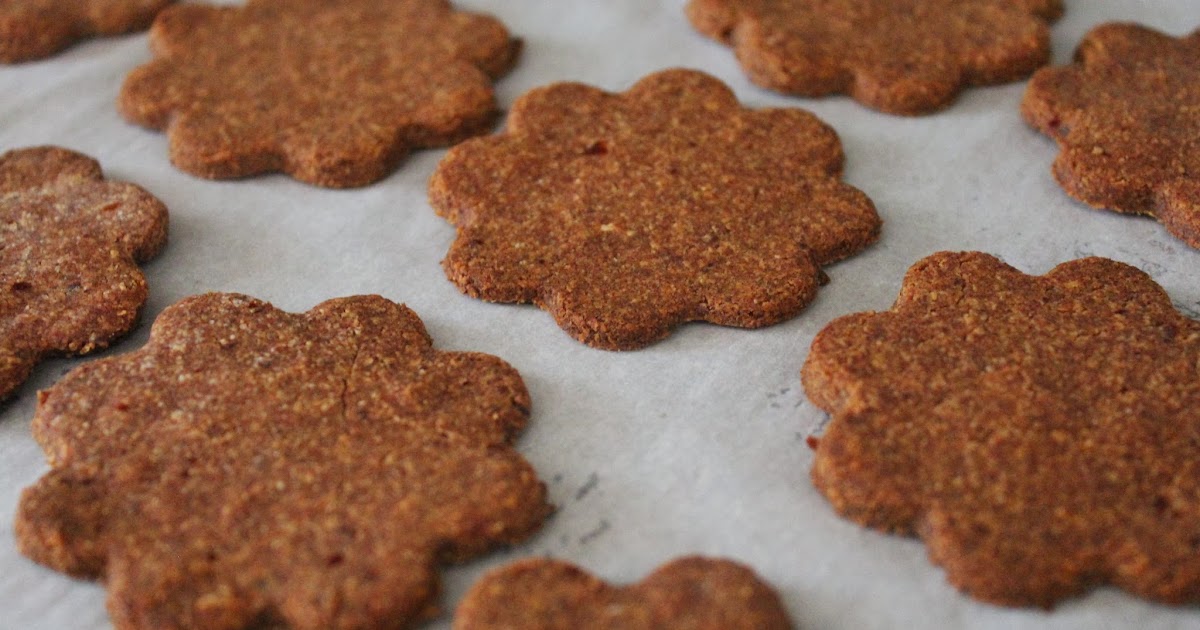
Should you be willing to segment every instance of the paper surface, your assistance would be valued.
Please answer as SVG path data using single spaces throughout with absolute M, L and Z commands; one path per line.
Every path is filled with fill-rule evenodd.
M 559 330 L 548 315 L 531 306 L 491 305 L 467 298 L 445 279 L 439 264 L 455 232 L 432 213 L 424 188 L 443 151 L 418 152 L 382 183 L 351 191 L 320 190 L 279 175 L 226 183 L 193 178 L 168 164 L 165 136 L 124 123 L 113 104 L 124 74 L 149 58 L 144 34 L 89 42 L 50 59 L 0 69 L 0 149 L 55 143 L 99 158 L 109 177 L 139 183 L 165 202 L 171 212 L 170 245 L 145 270 L 152 291 L 144 322 L 184 296 L 212 290 L 245 292 L 292 311 L 303 311 L 328 298 L 374 292 L 407 304 L 422 317 L 439 348 L 495 353 L 520 369 L 533 398 L 532 422 L 517 445 L 546 481 L 558 513 L 526 544 L 444 571 L 443 616 L 426 627 L 448 629 L 450 611 L 481 572 L 515 558 L 545 554 L 576 562 L 606 579 L 629 583 L 676 556 L 696 553 L 727 556 L 749 564 L 778 589 L 799 628 L 828 629 L 945 628 L 1138 628 L 1142 630 L 1200 627 L 1200 609 L 1157 606 L 1108 588 L 1066 602 L 1051 612 L 985 606 L 953 590 L 916 541 L 866 530 L 838 518 L 807 480 L 813 455 L 803 440 L 825 417 L 804 399 L 797 375 L 814 334 L 837 315 L 890 306 L 905 270 L 923 256 L 942 249 L 987 251 L 1030 273 L 1043 273 L 1060 262 L 1093 254 L 1128 262 L 1150 273 L 1186 313 L 1200 313 L 1200 252 L 1190 249 L 1155 222 L 1088 209 L 1065 196 L 1048 173 L 1056 145 L 1023 125 L 1017 109 L 1025 84 L 969 90 L 946 112 L 912 119 L 879 114 L 843 97 L 816 100 L 785 97 L 755 87 L 743 76 L 730 50 L 695 33 L 682 15 L 682 0 L 462 0 L 460 7 L 494 13 L 526 42 L 516 70 L 496 84 L 502 108 L 530 88 L 565 79 L 621 91 L 651 71 L 678 66 L 700 68 L 726 81 L 748 107 L 805 107 L 838 129 L 847 155 L 845 181 L 870 195 L 884 220 L 882 240 L 866 252 L 827 269 L 831 280 L 808 310 L 787 323 L 752 332 L 693 323 L 645 350 L 618 354 L 584 347 Z M 109 628 L 102 587 L 44 570 L 17 554 L 10 530 L 20 491 L 47 470 L 29 430 L 36 393 L 84 359 L 47 361 L 0 412 L 0 628 L 43 630 Z M 1054 57 L 1062 64 L 1089 27 L 1108 20 L 1135 20 L 1177 35 L 1198 25 L 1196 0 L 1075 0 L 1054 28 Z M 105 354 L 128 352 L 145 343 L 147 324 Z

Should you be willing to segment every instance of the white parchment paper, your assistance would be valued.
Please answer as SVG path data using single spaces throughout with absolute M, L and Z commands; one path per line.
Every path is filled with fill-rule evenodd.
M 193 178 L 169 166 L 164 135 L 125 124 L 112 105 L 125 73 L 149 58 L 144 35 L 92 41 L 45 61 L 0 68 L 0 150 L 52 142 L 98 157 L 110 177 L 139 183 L 163 200 L 171 211 L 170 245 L 145 271 L 152 291 L 144 322 L 184 296 L 212 290 L 245 292 L 298 312 L 332 297 L 376 292 L 418 311 L 440 348 L 493 352 L 519 368 L 534 398 L 532 421 L 518 446 L 546 480 L 558 512 L 529 543 L 446 571 L 442 605 L 448 613 L 482 571 L 522 556 L 549 555 L 577 562 L 607 579 L 630 582 L 677 555 L 699 553 L 732 557 L 753 566 L 779 590 L 799 627 L 816 629 L 967 628 L 1001 629 L 1200 628 L 1200 609 L 1159 607 L 1108 588 L 1064 603 L 1052 612 L 999 608 L 975 602 L 950 588 L 917 541 L 871 532 L 837 518 L 807 480 L 813 454 L 803 440 L 825 420 L 804 398 L 797 374 L 816 331 L 838 315 L 890 306 L 908 265 L 941 249 L 989 251 L 1028 272 L 1042 273 L 1061 262 L 1093 253 L 1124 261 L 1149 272 L 1193 318 L 1200 312 L 1200 252 L 1188 248 L 1153 221 L 1091 210 L 1065 197 L 1048 173 L 1056 146 L 1021 123 L 1017 110 L 1024 84 L 970 90 L 948 111 L 918 119 L 883 115 L 841 97 L 815 100 L 784 97 L 755 87 L 743 76 L 730 50 L 695 33 L 682 15 L 682 0 L 460 0 L 461 7 L 494 13 L 526 42 L 520 63 L 496 88 L 503 108 L 531 87 L 569 79 L 620 91 L 652 71 L 677 66 L 700 68 L 726 81 L 749 107 L 792 106 L 810 109 L 839 130 L 847 156 L 845 180 L 871 196 L 885 222 L 882 239 L 867 252 L 827 269 L 832 280 L 807 311 L 789 322 L 754 332 L 692 323 L 651 348 L 622 354 L 590 349 L 567 337 L 543 311 L 527 306 L 491 305 L 467 298 L 444 278 L 439 263 L 455 233 L 426 204 L 425 185 L 443 151 L 422 151 L 380 184 L 349 191 L 320 190 L 279 175 L 226 183 Z M 44 570 L 17 554 L 10 530 L 20 491 L 47 469 L 29 432 L 36 392 L 85 359 L 48 361 L 0 412 L 0 629 L 108 629 L 102 587 Z M 1067 14 L 1054 28 L 1055 59 L 1064 63 L 1087 29 L 1105 20 L 1135 20 L 1178 35 L 1200 25 L 1197 0 L 1068 0 Z M 148 324 L 106 353 L 130 352 L 146 341 Z M 449 628 L 448 614 L 427 627 Z

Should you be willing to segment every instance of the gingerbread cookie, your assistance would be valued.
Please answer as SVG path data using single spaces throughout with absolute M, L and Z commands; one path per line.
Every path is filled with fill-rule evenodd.
M 853 254 L 876 240 L 881 224 L 872 204 L 861 192 L 838 181 L 844 157 L 835 131 L 800 109 L 751 110 L 740 106 L 732 92 L 716 79 L 694 70 L 670 70 L 647 76 L 626 93 L 610 94 L 582 84 L 557 84 L 532 91 L 516 101 L 503 134 L 471 140 L 450 150 L 430 182 L 430 201 L 437 212 L 455 225 L 459 235 L 442 264 L 448 277 L 468 295 L 490 301 L 534 303 L 550 312 L 565 331 L 587 344 L 604 349 L 634 349 L 663 338 L 678 324 L 696 319 L 738 327 L 763 327 L 795 315 L 811 301 L 824 278 L 821 266 Z
M 0 63 L 11 63 L 47 57 L 81 40 L 99 35 L 115 35 L 143 29 L 148 26 L 156 14 L 175 0 L 0 0 Z
M 1062 14 L 1062 0 L 691 0 L 685 11 L 698 31 L 733 47 L 742 66 L 755 83 L 774 90 L 810 97 L 843 93 L 868 106 L 884 112 L 909 115 L 929 113 L 949 105 L 964 87 L 1004 83 L 1025 77 L 1049 60 L 1049 22 Z
M 1180 315 L 1162 289 L 1138 269 L 1099 257 L 1066 262 L 1042 277 L 1028 276 L 983 253 L 938 253 L 919 262 L 908 272 L 896 303 L 889 312 L 856 314 L 837 319 L 817 335 L 802 373 L 806 393 L 833 417 L 816 451 L 812 482 L 844 517 L 876 529 L 920 536 L 952 584 L 978 599 L 1001 604 L 1048 606 L 1104 582 L 1150 599 L 1171 603 L 1200 602 L 1200 331 L 1200 323 Z
M 119 110 L 131 122 L 168 132 L 171 161 L 182 170 L 207 178 L 234 178 L 280 170 L 302 181 L 329 187 L 359 187 L 384 177 L 411 149 L 445 145 L 488 130 L 497 112 L 490 81 L 509 70 L 520 46 L 496 19 L 454 10 L 446 0 L 249 0 L 244 7 L 219 7 L 201 4 L 180 5 L 162 13 L 150 30 L 151 44 L 156 60 L 131 72 L 120 93 Z
M 44 356 L 59 354 L 85 354 L 107 345 L 134 327 L 147 297 L 147 284 L 137 264 L 155 256 L 166 242 L 168 217 L 163 204 L 137 185 L 104 180 L 99 163 L 84 155 L 58 147 L 38 147 L 11 151 L 0 156 L 0 231 L 4 232 L 0 253 L 0 399 L 12 394 Z
M 1054 163 L 1053 174 L 1069 195 L 1095 207 L 1155 217 L 1173 234 L 1194 248 L 1200 247 L 1200 29 L 1183 38 L 1175 38 L 1135 24 L 1106 24 L 1091 31 L 1080 44 L 1073 65 L 1040 70 L 1031 81 L 1022 104 L 1022 114 L 1031 125 L 1056 140 L 1062 151 Z
M 194 630 L 260 627 L 303 629 L 407 627 L 434 612 L 438 563 L 467 559 L 495 546 L 519 541 L 538 528 L 548 513 L 544 485 L 511 445 L 528 418 L 530 399 L 515 369 L 487 354 L 436 351 L 416 314 L 376 295 L 326 301 L 304 314 L 287 314 L 251 297 L 207 293 L 167 308 L 155 323 L 147 346 L 134 353 L 84 364 L 41 395 L 33 430 L 53 469 L 22 495 L 15 527 L 20 548 L 29 558 L 72 575 L 105 580 L 110 612 L 117 629 L 188 628 Z
M 670 629 L 709 630 L 786 630 L 793 627 L 778 596 L 748 568 L 728 560 L 688 557 L 664 565 L 640 583 L 626 587 L 612 587 L 572 565 L 548 559 L 522 560 L 484 576 L 468 593 L 456 613 L 453 630 L 655 630 Z

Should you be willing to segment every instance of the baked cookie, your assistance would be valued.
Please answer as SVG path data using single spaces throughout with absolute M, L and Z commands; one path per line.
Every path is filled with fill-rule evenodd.
M 1049 23 L 1062 13 L 1062 0 L 690 0 L 685 11 L 697 30 L 732 47 L 752 82 L 774 90 L 808 97 L 844 93 L 863 104 L 884 112 L 909 115 L 929 113 L 949 105 L 964 87 L 1010 82 L 1021 79 L 1049 61 Z
M 72 575 L 105 580 L 112 623 L 119 629 L 182 628 L 208 630 L 260 627 L 302 629 L 403 628 L 433 613 L 439 562 L 465 560 L 495 546 L 519 541 L 538 528 L 548 513 L 544 485 L 511 445 L 528 416 L 530 400 L 518 373 L 499 359 L 484 354 L 436 351 L 415 313 L 375 295 L 326 301 L 304 314 L 287 314 L 251 297 L 209 293 L 184 300 L 162 312 L 142 350 L 78 367 L 41 395 L 33 429 L 53 469 L 22 495 L 15 527 L 20 551 L 36 561 Z
M 812 480 L 840 514 L 868 527 L 922 537 L 933 561 L 945 567 L 950 582 L 975 598 L 999 604 L 1048 606 L 1103 582 L 1167 604 L 1200 601 L 1200 332 L 1200 323 L 1178 313 L 1163 290 L 1140 270 L 1104 258 L 1090 258 L 1064 263 L 1041 277 L 1028 276 L 983 253 L 938 253 L 917 263 L 908 272 L 896 304 L 888 312 L 856 314 L 837 319 L 817 335 L 801 375 L 809 398 L 833 416 L 816 452 Z
M 490 301 L 533 303 L 550 312 L 564 330 L 586 344 L 605 349 L 635 349 L 667 336 L 673 326 L 693 319 L 748 328 L 770 325 L 795 315 L 811 301 L 824 278 L 820 267 L 855 253 L 877 239 L 881 222 L 866 195 L 838 181 L 844 156 L 835 131 L 800 109 L 751 110 L 740 106 L 730 89 L 713 77 L 691 70 L 670 70 L 647 76 L 625 93 L 614 94 L 576 83 L 556 84 L 527 93 L 515 103 L 503 134 L 471 140 L 452 149 L 439 165 L 430 183 L 430 201 L 436 211 L 456 226 L 459 234 L 443 263 L 446 275 L 468 295 Z
M 1200 29 L 1185 37 L 1175 38 L 1135 24 L 1106 24 L 1089 31 L 1076 52 L 1076 61 L 1069 66 L 1041 69 L 1031 80 L 1021 107 L 1025 119 L 1041 132 L 1055 139 L 1062 150 L 1053 166 L 1053 174 L 1069 195 L 1095 207 L 1155 217 L 1173 234 L 1194 248 L 1200 248 Z
M 66 48 L 77 41 L 99 35 L 114 35 L 140 30 L 148 26 L 157 13 L 176 0 L 0 0 L 0 63 L 12 63 L 46 57 Z
M 279 170 L 305 182 L 328 187 L 357 187 L 381 179 L 413 148 L 442 146 L 489 129 L 497 112 L 490 81 L 509 70 L 521 46 L 496 19 L 454 10 L 446 0 L 250 0 L 243 6 L 181 5 L 163 12 L 149 31 L 155 60 L 129 74 L 119 95 L 119 110 L 130 122 L 167 131 L 172 162 L 181 169 L 201 177 L 229 179 Z
M 793 628 L 779 597 L 748 568 L 728 560 L 688 557 L 664 565 L 640 583 L 626 587 L 612 587 L 570 564 L 548 559 L 532 559 L 516 562 L 486 575 L 468 593 L 455 614 L 454 630 L 647 630 L 676 629 L 701 630 L 779 630 Z
M 147 297 L 147 284 L 137 264 L 155 256 L 167 241 L 168 214 L 163 204 L 137 185 L 104 180 L 99 163 L 84 155 L 58 147 L 37 147 L 10 151 L 0 156 L 0 315 L 0 399 L 8 397 L 26 380 L 34 366 L 45 356 L 57 354 L 85 354 L 103 347 L 133 328 Z

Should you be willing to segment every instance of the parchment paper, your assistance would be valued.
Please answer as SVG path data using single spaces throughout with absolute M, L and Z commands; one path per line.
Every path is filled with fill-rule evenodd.
M 1094 253 L 1128 262 L 1150 273 L 1192 317 L 1200 310 L 1200 252 L 1188 248 L 1153 221 L 1090 210 L 1066 197 L 1048 174 L 1056 146 L 1021 123 L 1017 109 L 1025 84 L 969 90 L 950 110 L 928 117 L 904 118 L 876 113 L 842 97 L 817 100 L 782 97 L 751 85 L 727 48 L 697 35 L 682 16 L 682 0 L 460 0 L 459 6 L 494 13 L 526 42 L 517 69 L 497 85 L 502 108 L 528 89 L 554 81 L 577 80 L 620 91 L 651 71 L 676 66 L 700 68 L 725 80 L 748 106 L 807 107 L 839 130 L 847 156 L 845 180 L 871 196 L 885 222 L 881 241 L 866 252 L 828 269 L 831 281 L 808 310 L 787 323 L 753 332 L 692 323 L 658 345 L 628 354 L 593 350 L 571 339 L 534 306 L 491 305 L 465 297 L 445 279 L 439 264 L 455 232 L 428 207 L 424 185 L 444 151 L 419 152 L 382 183 L 351 191 L 323 190 L 276 176 L 224 183 L 193 178 L 169 166 L 164 135 L 125 124 L 112 105 L 125 73 L 149 58 L 144 35 L 92 41 L 45 61 L 0 68 L 0 149 L 52 143 L 80 150 L 101 160 L 109 177 L 137 182 L 165 201 L 171 212 L 170 245 L 145 271 L 152 289 L 142 328 L 105 354 L 133 351 L 145 342 L 150 322 L 166 306 L 190 294 L 213 290 L 245 292 L 297 312 L 332 297 L 374 292 L 407 304 L 421 315 L 439 347 L 495 353 L 519 368 L 533 396 L 533 415 L 518 447 L 546 480 L 558 512 L 529 543 L 446 571 L 442 604 L 447 614 L 481 572 L 517 557 L 546 554 L 579 563 L 607 579 L 632 582 L 674 556 L 697 553 L 727 556 L 752 565 L 779 590 L 799 627 L 835 629 L 918 628 L 1200 628 L 1200 609 L 1159 607 L 1109 588 L 1066 602 L 1052 612 L 999 608 L 975 602 L 947 585 L 919 542 L 872 532 L 837 518 L 807 479 L 813 455 L 803 440 L 825 420 L 804 398 L 797 375 L 814 334 L 837 315 L 890 306 L 907 266 L 937 250 L 984 250 L 1028 272 L 1041 273 L 1066 260 Z M 36 393 L 84 359 L 45 362 L 0 415 L 0 628 L 43 630 L 108 628 L 102 587 L 44 570 L 17 554 L 10 529 L 20 491 L 47 469 L 29 432 Z M 1063 64 L 1088 28 L 1107 20 L 1136 20 L 1178 35 L 1200 25 L 1197 0 L 1069 0 L 1066 16 L 1054 26 L 1054 58 Z M 449 614 L 427 627 L 449 628 Z

